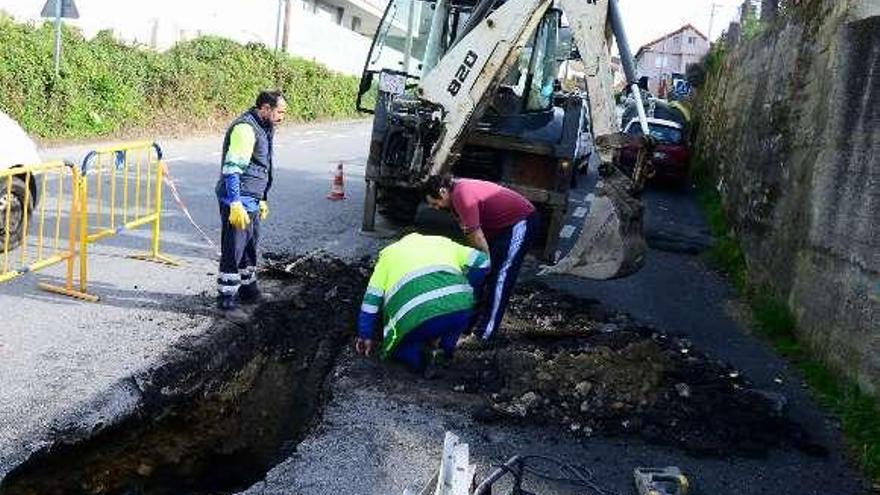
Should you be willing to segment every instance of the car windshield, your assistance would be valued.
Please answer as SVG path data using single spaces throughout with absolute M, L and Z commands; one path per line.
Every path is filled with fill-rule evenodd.
M 651 136 L 655 138 L 660 144 L 680 144 L 682 141 L 682 134 L 681 130 L 676 128 L 654 123 L 649 123 L 649 129 Z M 642 136 L 642 131 L 641 127 L 637 121 L 630 122 L 628 129 L 627 134 L 631 136 Z

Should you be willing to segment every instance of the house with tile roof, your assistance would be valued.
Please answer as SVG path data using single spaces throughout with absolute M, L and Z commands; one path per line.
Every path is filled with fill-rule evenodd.
M 698 62 L 709 51 L 710 45 L 708 38 L 691 24 L 686 24 L 680 28 L 640 47 L 635 56 L 637 73 L 641 77 L 648 76 L 648 90 L 657 97 L 666 97 L 666 93 L 672 80 L 678 77 L 683 77 L 686 72 L 687 66 Z

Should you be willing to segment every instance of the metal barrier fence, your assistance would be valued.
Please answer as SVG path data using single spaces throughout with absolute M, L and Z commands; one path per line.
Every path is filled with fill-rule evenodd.
M 0 283 L 66 261 L 67 265 L 64 286 L 38 284 L 43 290 L 96 302 L 98 297 L 87 293 L 89 245 L 142 225 L 152 225 L 150 249 L 147 253 L 128 256 L 137 259 L 177 266 L 178 262 L 160 253 L 162 201 L 165 167 L 160 146 L 152 142 L 137 142 L 97 149 L 87 154 L 79 168 L 65 162 L 52 162 L 0 171 L 0 243 L 2 259 Z M 79 270 L 74 269 L 78 260 Z
M 76 253 L 78 197 L 76 193 L 79 176 L 78 170 L 71 164 L 60 161 L 0 170 L 0 244 L 2 259 L 0 270 L 0 283 L 14 279 L 31 272 L 35 272 L 63 262 L 67 262 L 67 279 L 64 287 L 39 284 L 44 289 L 88 300 L 94 299 L 74 286 L 73 270 Z
M 88 246 L 101 240 L 144 225 L 152 225 L 150 249 L 147 253 L 130 255 L 131 258 L 175 266 L 180 263 L 160 253 L 163 182 L 165 169 L 161 147 L 154 142 L 134 142 L 93 150 L 83 159 L 78 190 L 80 200 L 79 221 L 80 229 L 78 237 L 79 245 L 80 281 L 88 281 Z

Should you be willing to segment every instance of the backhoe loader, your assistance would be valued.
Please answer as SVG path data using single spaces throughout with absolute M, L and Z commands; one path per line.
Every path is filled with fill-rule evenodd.
M 645 178 L 644 152 L 631 175 L 625 175 L 611 164 L 612 150 L 622 142 L 615 116 L 610 59 L 611 36 L 616 36 L 627 79 L 638 97 L 634 67 L 615 0 L 391 0 L 379 25 L 362 75 L 357 105 L 360 111 L 373 113 L 372 138 L 367 162 L 363 230 L 373 230 L 376 211 L 403 222 L 412 221 L 420 200 L 419 185 L 428 175 L 443 173 L 498 182 L 523 194 L 541 211 L 545 231 L 537 254 L 552 266 L 546 269 L 599 280 L 628 275 L 642 267 L 646 246 L 641 232 L 642 206 L 639 196 Z M 568 210 L 572 176 L 593 153 L 599 153 L 599 177 L 579 239 L 564 259 L 555 259 L 560 230 Z M 585 91 L 560 92 L 559 67 L 576 52 L 585 66 Z M 641 101 L 637 100 L 645 137 L 649 135 Z M 363 107 L 369 93 L 376 96 L 372 108 Z

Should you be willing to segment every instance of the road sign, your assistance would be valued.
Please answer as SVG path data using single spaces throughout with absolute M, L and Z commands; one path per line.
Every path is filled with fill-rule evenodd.
M 61 9 L 61 13 L 60 17 L 64 18 L 79 19 L 79 14 L 73 0 L 47 0 L 41 12 L 41 17 L 54 18 L 57 14 L 57 5 L 58 1 L 62 1 Z

